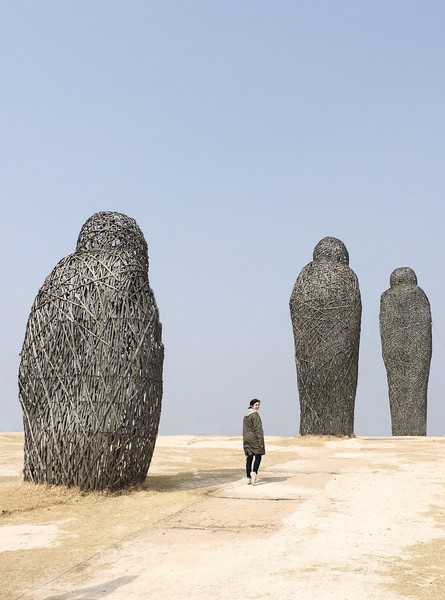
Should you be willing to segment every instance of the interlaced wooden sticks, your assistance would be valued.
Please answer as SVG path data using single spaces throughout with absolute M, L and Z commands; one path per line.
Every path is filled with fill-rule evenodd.
M 415 273 L 410 267 L 402 267 L 394 270 L 390 277 L 390 288 L 381 295 L 380 310 L 380 328 L 382 347 L 382 354 L 387 374 L 392 430 L 393 435 L 426 435 L 427 425 L 427 392 L 432 351 L 431 311 L 428 299 L 422 289 L 417 286 L 417 278 Z
M 94 215 L 83 226 L 75 253 L 61 260 L 46 279 L 34 302 L 27 326 L 19 370 L 19 395 L 24 417 L 25 445 L 24 479 L 36 482 L 80 487 L 84 489 L 117 489 L 144 481 L 152 456 L 161 412 L 163 355 L 162 330 L 153 293 L 149 286 L 147 246 L 141 231 L 133 219 L 119 213 L 103 212 Z
M 290 309 L 294 335 L 297 378 L 300 402 L 300 435 L 353 435 L 355 398 L 357 384 L 361 310 L 361 301 L 357 277 L 349 267 L 349 255 L 342 241 L 332 237 L 321 239 L 314 250 L 313 261 L 303 268 L 296 281 L 290 300 Z
M 135 220 L 121 213 L 113 212 L 98 212 L 91 216 L 82 227 L 77 240 L 76 252 L 82 252 L 96 249 L 111 251 L 115 249 L 125 250 L 131 256 L 132 256 L 148 270 L 148 254 L 146 241 L 140 229 Z

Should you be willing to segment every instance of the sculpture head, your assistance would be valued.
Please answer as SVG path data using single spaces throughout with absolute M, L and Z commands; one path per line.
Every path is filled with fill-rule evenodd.
M 313 251 L 313 261 L 326 261 L 339 263 L 348 266 L 349 264 L 349 255 L 345 245 L 342 241 L 334 237 L 327 236 L 318 242 Z
M 104 211 L 93 214 L 84 224 L 79 234 L 76 247 L 76 252 L 84 252 L 92 250 L 103 250 L 107 251 L 124 250 L 134 257 L 146 263 L 148 269 L 148 257 L 147 244 L 141 230 L 134 219 L 124 214 L 110 211 Z
M 390 284 L 391 288 L 398 285 L 406 284 L 417 285 L 417 278 L 415 272 L 411 268 L 407 267 L 396 268 L 391 274 L 390 277 Z

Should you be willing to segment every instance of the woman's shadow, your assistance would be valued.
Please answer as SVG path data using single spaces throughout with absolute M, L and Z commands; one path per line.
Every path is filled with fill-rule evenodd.
M 255 482 L 255 487 L 261 485 L 266 485 L 272 483 L 278 483 L 286 481 L 290 478 L 282 476 L 280 477 L 271 477 L 261 478 L 261 475 L 259 475 L 259 479 Z

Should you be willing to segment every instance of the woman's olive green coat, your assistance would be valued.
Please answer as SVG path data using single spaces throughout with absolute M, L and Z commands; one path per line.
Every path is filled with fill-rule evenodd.
M 261 419 L 257 411 L 249 407 L 244 416 L 243 423 L 243 445 L 245 454 L 248 455 L 258 454 L 263 455 L 265 454 L 265 449 L 264 436 Z

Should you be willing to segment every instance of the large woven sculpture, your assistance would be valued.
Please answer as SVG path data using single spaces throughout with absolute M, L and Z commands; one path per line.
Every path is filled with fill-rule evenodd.
M 296 281 L 290 300 L 290 308 L 295 346 L 295 355 L 300 403 L 300 434 L 347 436 L 353 435 L 355 398 L 357 384 L 361 310 L 361 299 L 357 277 L 349 267 L 349 258 L 347 250 L 342 241 L 332 237 L 325 237 L 315 247 L 312 262 L 303 268 Z
M 143 234 L 134 220 L 123 214 L 112 212 L 100 212 L 92 216 L 83 226 L 79 236 L 75 253 L 61 260 L 46 279 L 36 298 L 28 321 L 19 370 L 19 395 L 24 417 L 25 451 L 24 479 L 34 482 L 78 486 L 84 490 L 101 489 L 114 490 L 144 481 L 153 453 L 161 411 L 163 356 L 162 332 L 154 296 L 149 286 L 147 246 Z
M 408 267 L 394 269 L 390 277 L 390 288 L 382 294 L 380 306 L 380 328 L 383 358 L 387 373 L 392 429 L 393 435 L 426 436 L 427 418 L 427 393 L 432 347 L 431 315 L 429 301 L 422 289 L 417 286 L 417 278 L 415 272 Z

